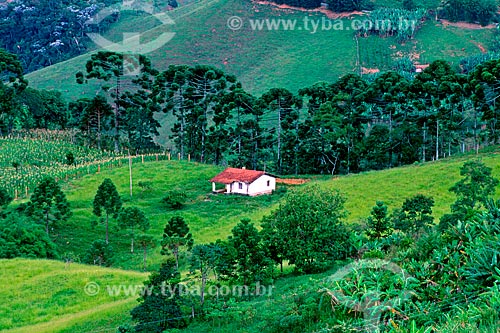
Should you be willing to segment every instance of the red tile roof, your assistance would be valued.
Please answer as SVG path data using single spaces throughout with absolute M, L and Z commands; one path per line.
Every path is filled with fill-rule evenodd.
M 252 170 L 233 168 L 228 168 L 210 180 L 212 182 L 220 183 L 225 184 L 230 184 L 234 182 L 238 182 L 251 183 L 267 172 L 261 171 Z

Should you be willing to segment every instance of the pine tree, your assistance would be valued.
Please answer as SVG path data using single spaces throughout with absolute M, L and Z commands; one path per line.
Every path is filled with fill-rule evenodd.
M 111 179 L 107 178 L 100 185 L 94 198 L 93 205 L 93 212 L 97 217 L 101 217 L 103 210 L 106 216 L 105 221 L 105 239 L 107 245 L 109 242 L 109 217 L 111 216 L 116 219 L 122 207 L 122 202 L 117 190 Z

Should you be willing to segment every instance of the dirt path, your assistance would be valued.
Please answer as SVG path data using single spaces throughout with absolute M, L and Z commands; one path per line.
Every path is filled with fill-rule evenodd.
M 473 30 L 488 29 L 492 29 L 496 28 L 496 24 L 490 24 L 486 26 L 482 26 L 478 24 L 469 23 L 465 22 L 453 22 L 443 19 L 439 19 L 439 21 L 445 28 L 449 26 L 457 27 L 460 28 Z
M 486 53 L 488 52 L 486 48 L 480 43 L 478 42 L 472 41 L 470 41 L 474 44 L 479 48 L 482 53 Z
M 291 10 L 305 12 L 319 12 L 325 14 L 328 18 L 333 19 L 337 19 L 346 18 L 350 17 L 355 16 L 365 15 L 365 13 L 359 11 L 345 12 L 337 13 L 325 8 L 305 9 L 307 8 L 288 6 L 290 5 L 279 4 L 269 1 L 261 1 L 257 0 L 252 2 L 261 5 L 268 5 L 276 8 L 282 10 Z

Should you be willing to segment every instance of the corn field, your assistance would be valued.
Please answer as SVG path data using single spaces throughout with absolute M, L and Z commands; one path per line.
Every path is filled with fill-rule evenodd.
M 50 141 L 28 138 L 0 138 L 0 186 L 6 189 L 15 199 L 28 197 L 39 182 L 45 176 L 52 176 L 58 181 L 76 178 L 89 174 L 100 172 L 100 169 L 118 167 L 127 163 L 129 159 L 128 155 L 122 155 L 109 151 L 101 151 L 72 144 L 64 140 L 54 140 Z M 133 162 L 140 162 L 169 159 L 171 155 L 156 153 L 158 154 L 136 155 L 132 156 Z
M 396 36 L 397 40 L 401 43 L 413 38 L 417 30 L 421 27 L 427 16 L 427 10 L 425 9 L 408 10 L 389 8 L 383 8 L 372 11 L 368 17 L 363 23 L 361 27 L 357 32 L 359 37 L 367 37 L 371 35 L 376 35 L 382 37 Z

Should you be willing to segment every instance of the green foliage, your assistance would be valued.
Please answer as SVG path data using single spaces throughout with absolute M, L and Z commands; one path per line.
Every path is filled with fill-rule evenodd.
M 11 213 L 4 218 L 0 218 L 0 258 L 13 258 L 17 257 L 36 258 L 58 258 L 58 254 L 56 246 L 49 237 L 42 226 L 36 223 L 31 219 L 15 213 Z
M 411 10 L 391 8 L 382 8 L 371 11 L 366 22 L 364 20 L 362 27 L 356 32 L 360 36 L 368 37 L 371 33 L 381 37 L 396 36 L 397 40 L 401 43 L 414 38 L 416 32 L 422 25 L 427 15 L 427 10 L 420 8 Z
M 153 183 L 149 181 L 139 181 L 137 185 L 144 191 L 148 191 L 152 189 L 153 189 Z
M 460 170 L 460 175 L 464 177 L 453 186 L 449 190 L 457 195 L 457 201 L 451 206 L 452 212 L 463 212 L 469 209 L 478 209 L 481 205 L 484 206 L 489 196 L 495 193 L 495 187 L 499 184 L 499 180 L 491 176 L 491 168 L 487 167 L 482 161 L 469 161 L 464 163 L 464 164 Z
M 345 199 L 339 194 L 314 186 L 287 193 L 281 206 L 264 220 L 267 235 L 273 234 L 272 238 L 276 243 L 276 250 L 275 257 L 280 256 L 284 259 L 288 259 L 290 264 L 294 264 L 297 271 L 308 272 L 323 270 L 333 261 L 343 259 L 348 255 L 348 244 L 349 234 L 342 220 L 347 216 L 344 207 Z
M 135 252 L 134 251 L 134 241 L 136 230 L 141 230 L 139 231 L 146 232 L 150 228 L 150 224 L 148 220 L 143 211 L 136 207 L 127 207 L 120 212 L 118 219 L 118 226 L 122 229 L 128 229 L 131 237 L 131 253 Z
M 89 264 L 108 267 L 113 264 L 113 250 L 112 246 L 107 243 L 106 241 L 102 240 L 95 240 L 91 245 L 84 257 L 83 262 Z
M 26 210 L 27 215 L 44 224 L 47 235 L 49 235 L 50 230 L 57 226 L 57 223 L 64 222 L 72 216 L 70 205 L 60 187 L 58 183 L 51 177 L 45 177 L 36 187 L 27 205 Z
M 0 208 L 4 209 L 12 202 L 13 198 L 4 188 L 0 188 Z
M 97 150 L 71 143 L 71 132 L 32 131 L 28 133 L 24 132 L 18 133 L 21 138 L 0 138 L 1 153 L 0 158 L 0 182 L 12 197 L 16 189 L 20 198 L 27 187 L 30 192 L 44 177 L 49 176 L 60 179 L 79 174 L 93 173 L 97 171 L 98 161 L 103 166 L 109 163 L 113 153 Z M 67 155 L 70 151 L 75 156 L 75 165 L 67 165 Z M 59 133 L 64 137 L 69 136 L 68 140 L 57 137 Z M 22 138 L 23 134 L 27 136 Z
M 194 241 L 192 235 L 186 222 L 183 217 L 179 216 L 174 216 L 169 219 L 164 229 L 163 235 L 163 239 L 161 242 L 162 249 L 161 252 L 164 255 L 168 255 L 169 251 L 173 254 L 175 259 L 176 267 L 177 269 L 179 266 L 179 252 L 181 247 L 184 247 L 189 250 L 192 248 Z
M 93 205 L 93 214 L 99 217 L 101 217 L 103 210 L 106 216 L 105 222 L 106 232 L 106 243 L 110 242 L 109 241 L 109 217 L 118 218 L 120 212 L 122 207 L 122 202 L 115 185 L 109 178 L 106 178 L 101 184 L 98 189 L 94 198 Z
M 394 228 L 402 231 L 408 234 L 414 234 L 420 232 L 418 231 L 426 230 L 431 227 L 433 223 L 432 208 L 434 205 L 434 199 L 421 194 L 417 194 L 411 198 L 406 199 L 403 204 L 401 210 L 395 211 L 392 217 L 394 225 Z
M 161 199 L 161 203 L 165 205 L 168 209 L 177 210 L 182 209 L 185 203 L 187 197 L 185 192 L 177 191 L 178 190 L 168 191 L 167 194 Z
M 465 21 L 474 23 L 478 22 L 482 25 L 487 25 L 492 21 L 496 21 L 497 3 L 495 0 L 450 0 L 446 1 L 442 1 L 441 6 L 439 9 L 439 16 L 446 18 L 452 21 Z
M 368 10 L 373 9 L 373 3 L 368 0 L 353 0 L 349 1 L 343 0 L 327 0 L 328 8 L 335 12 L 344 12 L 353 11 Z
M 229 238 L 229 243 L 235 250 L 236 268 L 236 272 L 243 285 L 247 285 L 256 282 L 261 282 L 268 283 L 270 277 L 269 261 L 265 254 L 261 241 L 261 237 L 258 231 L 249 219 L 242 219 L 232 230 L 232 234 Z
M 180 275 L 176 268 L 176 263 L 171 259 L 167 259 L 167 261 L 161 265 L 159 271 L 151 274 L 148 281 L 144 283 L 145 289 L 151 291 L 142 295 L 139 300 L 140 304 L 131 311 L 132 318 L 136 323 L 135 332 L 160 333 L 168 329 L 181 328 L 186 327 L 188 323 L 186 319 L 187 317 L 182 311 L 183 300 L 180 294 L 180 289 L 178 284 L 180 279 Z
M 75 157 L 73 153 L 71 152 L 67 152 L 66 155 L 66 164 L 69 165 L 74 165 L 75 163 Z
M 366 232 L 369 237 L 373 239 L 379 239 L 388 236 L 392 232 L 391 227 L 391 221 L 388 215 L 387 206 L 381 201 L 377 201 L 375 206 L 372 208 L 371 215 L 367 220 L 367 228 Z
M 137 236 L 136 241 L 137 245 L 143 250 L 143 270 L 146 271 L 147 267 L 147 253 L 148 249 L 152 249 L 156 247 L 157 246 L 157 242 L 154 236 L 146 234 L 141 234 Z

